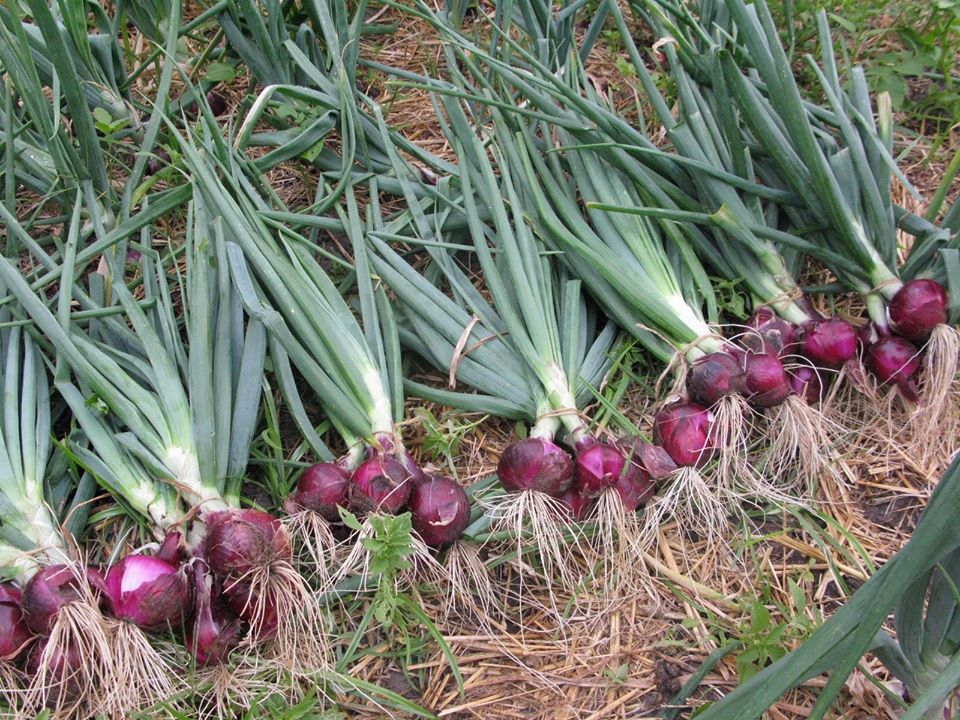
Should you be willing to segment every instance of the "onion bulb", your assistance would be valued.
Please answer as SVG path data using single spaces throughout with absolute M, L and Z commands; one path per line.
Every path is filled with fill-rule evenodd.
M 448 477 L 433 475 L 427 482 L 418 484 L 414 488 L 409 501 L 413 527 L 427 545 L 436 548 L 448 545 L 461 537 L 470 520 L 470 504 L 466 493 L 460 485 Z
M 519 441 L 509 446 L 503 453 L 499 461 L 497 471 L 500 482 L 506 490 L 513 492 L 533 490 L 545 493 L 554 497 L 560 497 L 570 486 L 573 479 L 573 463 L 568 453 L 553 442 L 541 438 L 531 437 Z

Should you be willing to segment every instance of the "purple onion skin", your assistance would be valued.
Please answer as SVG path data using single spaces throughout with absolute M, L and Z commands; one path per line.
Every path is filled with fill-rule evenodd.
M 614 487 L 631 510 L 636 509 L 638 500 L 652 485 L 648 475 L 630 449 L 607 444 L 598 444 L 577 457 L 575 474 L 574 489 L 585 498 L 594 499 L 598 497 L 608 488 Z
M 687 391 L 691 400 L 706 407 L 710 407 L 726 395 L 743 392 L 744 388 L 744 372 L 739 361 L 732 355 L 726 352 L 716 352 L 697 359 L 692 363 L 687 380 Z
M 158 557 L 133 555 L 125 557 L 108 571 L 106 581 L 113 614 L 118 619 L 131 622 L 146 631 L 157 631 L 179 627 L 188 613 L 190 602 L 190 588 L 184 573 L 174 565 Z
M 410 474 L 401 463 L 389 456 L 378 456 L 363 462 L 352 474 L 348 488 L 348 501 L 351 508 L 363 514 L 376 511 L 394 515 L 401 511 L 408 501 L 413 485 Z
M 849 360 L 855 356 L 857 349 L 857 333 L 851 325 L 842 319 L 834 317 L 813 323 L 806 328 L 803 340 L 803 354 L 817 366 L 835 370 L 840 368 Z
M 904 284 L 891 300 L 888 307 L 890 319 L 895 332 L 914 343 L 920 343 L 926 340 L 936 325 L 946 323 L 948 316 L 948 296 L 944 288 L 937 282 L 927 279 L 915 279 Z
M 248 625 L 256 624 L 257 633 L 256 638 L 260 641 L 267 641 L 275 637 L 279 624 L 279 618 L 277 606 L 272 595 L 268 596 L 267 601 L 262 603 L 258 594 L 246 582 L 236 582 L 225 586 L 222 595 L 231 612 L 242 621 Z M 260 614 L 255 618 L 255 612 Z
M 465 489 L 448 477 L 433 475 L 427 482 L 418 484 L 414 488 L 408 505 L 412 518 L 412 526 L 428 546 L 438 548 L 451 544 L 460 538 L 470 521 L 470 505 Z
M 186 647 L 200 666 L 214 666 L 226 662 L 230 654 L 239 644 L 243 635 L 242 621 L 236 616 L 224 601 L 222 592 L 214 592 L 214 581 L 202 561 L 193 565 L 194 607 L 194 621 L 188 625 L 185 635 Z
M 570 487 L 573 480 L 573 462 L 568 453 L 553 442 L 539 438 L 527 438 L 510 445 L 503 453 L 499 461 L 497 471 L 500 482 L 505 489 L 511 492 L 521 492 L 527 490 L 539 491 L 558 498 Z
M 633 453 L 633 460 L 639 464 L 652 480 L 658 481 L 666 478 L 679 467 L 666 451 L 658 445 L 647 442 L 639 437 L 630 437 L 621 440 L 617 443 L 624 446 L 628 451 Z
M 814 369 L 807 367 L 799 367 L 789 372 L 789 380 L 791 391 L 799 396 L 807 403 L 813 405 L 818 403 L 823 399 L 824 387 L 820 376 Z
M 745 395 L 752 406 L 763 408 L 772 407 L 783 402 L 790 393 L 790 386 L 787 373 L 782 363 L 777 356 L 763 353 L 748 353 L 745 363 L 746 367 Z
M 204 519 L 208 531 L 203 546 L 203 553 L 213 573 L 224 580 L 235 580 L 249 574 L 252 570 L 265 567 L 275 562 L 291 562 L 292 550 L 290 538 L 277 519 L 262 511 L 250 509 L 236 509 L 208 514 Z
M 598 498 L 604 490 L 614 485 L 615 481 L 624 470 L 625 460 L 624 456 L 617 448 L 603 444 L 598 444 L 579 454 L 575 461 L 574 481 L 573 486 L 576 491 L 584 497 L 592 499 Z
M 21 608 L 21 592 L 11 585 L 5 583 L 0 585 L 0 660 L 15 661 L 23 652 L 34 636 L 24 620 Z
M 340 522 L 339 507 L 347 506 L 347 493 L 350 481 L 350 474 L 336 463 L 318 463 L 307 468 L 301 476 L 295 490 L 288 499 L 285 508 L 290 512 L 305 509 L 315 512 L 330 522 Z
M 664 449 L 678 466 L 701 467 L 709 461 L 714 452 L 711 435 L 713 416 L 707 408 L 692 402 L 679 402 L 666 407 L 657 414 L 654 423 L 654 441 Z
M 83 691 L 80 671 L 85 661 L 75 644 L 71 643 L 65 648 L 56 648 L 46 663 L 46 677 L 49 684 L 47 695 L 51 700 L 56 700 L 64 704 L 71 704 L 80 698 Z M 27 656 L 26 670 L 28 677 L 34 677 L 39 673 L 41 660 L 49 639 L 45 639 L 33 645 Z M 50 708 L 55 710 L 60 708 Z
M 588 519 L 592 511 L 595 504 L 595 500 L 582 496 L 575 488 L 571 487 L 557 498 L 564 507 L 572 520 L 576 522 L 581 522 Z
M 919 368 L 920 364 L 919 350 L 908 340 L 899 336 L 888 336 L 880 339 L 869 347 L 866 354 L 866 364 L 882 384 L 892 382 L 897 384 L 904 397 L 913 402 L 917 402 L 919 397 L 913 377 Z
M 178 566 L 185 561 L 187 554 L 182 533 L 176 530 L 172 530 L 167 532 L 162 543 L 155 556 L 175 566 Z
M 49 635 L 59 611 L 63 606 L 81 598 L 85 592 L 81 584 L 85 582 L 102 593 L 105 589 L 105 585 L 98 571 L 91 569 L 80 575 L 73 569 L 65 565 L 56 564 L 42 568 L 30 579 L 22 589 L 21 604 L 24 620 L 29 628 L 34 632 L 41 635 Z
M 629 511 L 635 511 L 653 496 L 655 489 L 655 485 L 647 474 L 638 468 L 636 472 L 629 472 L 617 478 L 613 486 L 625 508 Z
M 792 346 L 797 342 L 797 327 L 792 323 L 778 316 L 771 308 L 764 306 L 757 309 L 747 323 L 755 332 L 745 334 L 742 340 L 743 345 L 755 352 L 779 355 L 785 352 L 790 352 Z

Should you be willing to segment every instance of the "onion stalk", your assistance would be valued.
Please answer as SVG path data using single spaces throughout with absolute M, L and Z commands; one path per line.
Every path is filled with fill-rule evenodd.
M 654 484 L 631 447 L 618 443 L 601 443 L 584 418 L 583 409 L 609 367 L 608 353 L 617 335 L 613 322 L 601 323 L 580 290 L 580 285 L 530 231 L 520 214 L 520 188 L 506 155 L 495 152 L 496 166 L 492 165 L 461 107 L 453 101 L 444 103 L 450 123 L 451 142 L 457 151 L 462 197 L 463 209 L 450 206 L 447 213 L 465 212 L 468 232 L 464 247 L 475 254 L 490 292 L 490 301 L 480 295 L 460 267 L 447 238 L 437 238 L 413 192 L 407 192 L 408 215 L 418 237 L 434 264 L 429 271 L 452 288 L 451 299 L 403 260 L 385 241 L 402 239 L 390 228 L 371 234 L 375 272 L 393 289 L 409 328 L 400 339 L 449 377 L 452 388 L 462 381 L 478 392 L 443 390 L 409 382 L 412 393 L 458 407 L 523 419 L 532 425 L 529 436 L 509 446 L 500 457 L 497 475 L 505 493 L 490 511 L 498 524 L 517 538 L 519 554 L 532 543 L 548 576 L 552 574 L 567 586 L 580 581 L 578 571 L 569 565 L 574 556 L 561 534 L 567 503 L 581 513 L 587 505 L 603 510 L 594 520 L 600 529 L 594 536 L 606 583 L 637 584 L 632 558 L 640 534 L 635 510 L 649 498 Z M 480 208 L 491 218 L 489 224 L 481 218 Z M 441 180 L 442 194 L 453 189 Z M 563 499 L 573 487 L 575 497 Z
M 0 262 L 0 274 L 27 312 L 72 371 L 76 381 L 61 373 L 56 384 L 91 443 L 91 450 L 75 449 L 78 459 L 98 475 L 104 486 L 149 522 L 158 540 L 185 521 L 184 505 L 200 519 L 189 526 L 188 548 L 202 562 L 211 549 L 207 539 L 213 522 L 222 528 L 225 517 L 234 523 L 237 556 L 246 558 L 248 571 L 240 578 L 213 564 L 222 592 L 241 599 L 241 614 L 248 630 L 242 644 L 246 652 L 264 656 L 281 667 L 306 672 L 324 666 L 326 659 L 324 620 L 311 591 L 293 569 L 288 552 L 263 552 L 263 544 L 244 545 L 241 531 L 253 511 L 239 508 L 239 493 L 259 412 L 260 384 L 248 378 L 261 378 L 267 343 L 265 328 L 254 320 L 246 321 L 230 281 L 223 247 L 220 224 L 212 219 L 199 195 L 189 212 L 186 274 L 180 278 L 186 303 L 186 344 L 182 339 L 168 284 L 169 264 L 144 247 L 140 259 L 144 291 L 158 300 L 149 316 L 125 286 L 122 266 L 107 257 L 105 268 L 111 282 L 102 285 L 124 310 L 126 323 L 110 318 L 85 332 L 69 325 L 70 285 L 61 285 L 60 322 L 32 292 L 7 261 Z M 93 412 L 85 400 L 93 394 L 112 412 L 109 416 Z M 281 540 L 286 531 L 277 528 L 275 535 Z M 141 703 L 150 693 L 139 692 Z M 124 690 L 137 683 L 123 682 Z M 141 666 L 131 662 L 124 669 Z
M 222 245 L 240 301 L 268 330 L 270 349 L 280 388 L 305 439 L 322 462 L 335 462 L 350 475 L 346 496 L 348 508 L 364 516 L 364 529 L 329 578 L 333 584 L 356 572 L 369 581 L 370 542 L 363 542 L 363 534 L 375 532 L 369 520 L 374 514 L 402 512 L 414 484 L 427 479 L 405 448 L 396 426 L 403 417 L 403 391 L 399 368 L 399 348 L 392 313 L 381 288 L 376 290 L 366 265 L 363 231 L 352 183 L 343 188 L 345 207 L 337 206 L 341 226 L 346 229 L 354 252 L 362 322 L 358 322 L 337 286 L 318 262 L 307 241 L 261 214 L 268 204 L 243 177 L 230 171 L 234 158 L 207 147 L 207 157 L 202 157 L 191 138 L 182 142 L 187 162 L 202 181 L 202 191 L 233 240 Z M 323 407 L 331 425 L 343 439 L 347 451 L 337 460 L 317 433 L 315 423 L 307 416 L 293 372 L 295 367 Z M 290 519 L 300 528 L 318 530 L 317 536 L 297 539 L 317 546 L 306 554 L 331 558 L 330 534 L 314 515 Z M 425 545 L 417 541 L 418 568 L 439 569 Z M 215 174 L 219 169 L 230 184 L 230 188 Z
M 733 98 L 744 126 L 742 144 L 759 148 L 754 156 L 758 176 L 769 185 L 789 189 L 797 199 L 781 208 L 791 234 L 782 238 L 823 262 L 845 287 L 862 295 L 880 345 L 866 348 L 864 355 L 879 384 L 897 387 L 907 404 L 907 420 L 922 447 L 942 435 L 932 431 L 945 417 L 957 418 L 954 385 L 960 356 L 960 333 L 948 324 L 949 302 L 944 288 L 929 276 L 943 277 L 946 255 L 936 252 L 947 236 L 935 228 L 908 222 L 917 238 L 901 268 L 896 230 L 900 213 L 893 203 L 890 190 L 894 174 L 912 193 L 916 194 L 892 157 L 892 119 L 888 96 L 878 97 L 876 121 L 862 67 L 850 67 L 847 87 L 841 86 L 825 12 L 818 15 L 821 55 L 819 66 L 811 56 L 806 58 L 827 101 L 821 107 L 803 100 L 765 2 L 757 2 L 749 9 L 742 0 L 725 1 L 726 15 L 696 18 L 688 8 L 651 1 L 643 5 L 684 36 L 674 58 L 697 71 L 700 81 Z M 927 355 L 922 394 L 916 388 L 920 354 Z M 926 450 L 948 457 L 952 451 L 936 439 Z M 907 348 L 903 342 L 884 340 L 893 332 L 912 345 L 909 360 L 901 356 Z M 718 71 L 705 72 L 703 55 L 713 56 Z M 800 239 L 795 228 L 815 228 Z M 725 29 L 722 35 L 713 32 L 719 25 Z
M 13 684 L 3 688 L 12 706 L 34 715 L 46 708 L 94 714 L 113 705 L 114 679 L 116 675 L 111 634 L 99 609 L 98 588 L 90 585 L 86 569 L 73 552 L 74 539 L 65 533 L 48 500 L 48 470 L 56 468 L 50 463 L 52 448 L 48 381 L 40 352 L 19 327 L 0 331 L 0 384 L 4 390 L 0 418 L 0 441 L 4 450 L 0 459 L 0 501 L 4 507 L 0 530 L 0 564 L 4 576 L 16 582 L 20 588 L 1 585 L 5 640 L 1 663 L 5 677 L 14 675 L 10 661 L 29 655 L 24 693 L 16 692 Z M 73 501 L 82 503 L 85 499 L 79 495 Z

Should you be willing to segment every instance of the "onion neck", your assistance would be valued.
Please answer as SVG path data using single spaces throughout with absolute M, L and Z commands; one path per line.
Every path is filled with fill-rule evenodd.
M 877 328 L 881 335 L 889 335 L 889 325 L 887 317 L 886 303 L 881 295 L 877 292 L 871 292 L 863 295 L 869 317 Z
M 558 364 L 552 362 L 545 365 L 544 372 L 544 388 L 546 392 L 551 414 L 559 420 L 561 424 L 571 436 L 573 444 L 578 447 L 587 442 L 591 439 L 591 434 L 587 425 L 579 414 L 575 397 L 570 388 L 566 374 Z
M 216 486 L 204 481 L 200 476 L 200 469 L 197 454 L 191 449 L 185 449 L 177 447 L 167 448 L 166 466 L 173 472 L 175 485 L 178 491 L 190 506 L 199 508 L 204 512 L 230 509 L 231 505 L 222 495 Z M 154 498 L 146 507 L 153 507 L 158 501 L 158 494 L 154 491 Z M 151 516 L 159 510 L 152 510 Z
M 561 423 L 558 417 L 552 414 L 552 409 L 548 403 L 541 403 L 538 409 L 538 418 L 530 430 L 529 437 L 536 438 L 553 442 L 561 426 Z

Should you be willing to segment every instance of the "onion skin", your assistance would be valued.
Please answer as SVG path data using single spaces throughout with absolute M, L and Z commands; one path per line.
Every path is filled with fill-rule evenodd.
M 937 282 L 927 279 L 915 279 L 904 284 L 891 300 L 888 306 L 889 315 L 894 331 L 913 343 L 922 343 L 927 339 L 936 325 L 946 323 L 948 316 L 948 295 L 944 288 Z
M 664 449 L 678 466 L 702 467 L 710 460 L 715 449 L 712 445 L 712 434 L 713 414 L 706 408 L 693 402 L 679 402 L 666 407 L 657 414 L 654 423 L 654 441 Z
M 247 575 L 252 571 L 279 561 L 291 562 L 292 548 L 289 536 L 277 519 L 262 511 L 249 509 L 239 509 L 210 513 L 204 519 L 208 530 L 203 546 L 203 554 L 212 572 L 220 578 L 236 580 Z
M 881 338 L 869 347 L 866 354 L 866 365 L 882 383 L 895 382 L 905 397 L 912 402 L 917 402 L 919 398 L 913 377 L 920 366 L 919 350 L 908 340 L 899 336 L 888 336 Z
M 571 487 L 558 498 L 560 502 L 567 511 L 573 521 L 578 522 L 582 522 L 588 519 L 592 511 L 595 504 L 594 500 L 581 495 L 575 488 Z
M 81 683 L 82 670 L 85 661 L 75 644 L 71 643 L 65 648 L 55 648 L 46 664 L 47 692 L 48 702 L 56 700 L 64 704 L 75 703 L 83 693 L 84 689 Z M 40 642 L 34 644 L 27 656 L 26 670 L 28 677 L 34 677 L 40 672 L 40 666 L 49 638 L 45 638 Z M 60 708 L 49 708 L 55 710 Z
M 745 334 L 742 340 L 744 346 L 755 352 L 779 355 L 789 351 L 797 341 L 798 328 L 794 324 L 780 317 L 769 306 L 763 306 L 758 308 L 747 323 L 755 332 Z
M 687 379 L 687 392 L 692 401 L 709 408 L 726 395 L 743 392 L 745 379 L 744 371 L 739 362 L 734 356 L 726 352 L 715 352 L 699 358 L 692 363 Z
M 633 460 L 639 463 L 653 481 L 663 480 L 676 470 L 678 466 L 666 450 L 659 446 L 648 442 L 639 437 L 630 437 L 617 442 L 633 453 Z
M 176 530 L 172 530 L 167 532 L 163 541 L 156 554 L 157 557 L 175 566 L 179 566 L 185 561 L 187 554 L 182 533 Z
M 246 582 L 234 582 L 225 586 L 221 596 L 231 611 L 238 618 L 249 626 L 255 625 L 257 629 L 256 637 L 258 641 L 267 641 L 275 637 L 279 624 L 279 616 L 273 593 L 269 594 L 265 602 L 261 602 L 261 596 Z
M 627 500 L 628 506 L 632 505 L 632 509 L 636 509 L 636 498 L 646 492 L 647 487 L 652 487 L 649 477 L 637 458 L 633 457 L 632 451 L 609 444 L 598 444 L 576 458 L 574 489 L 582 496 L 589 499 L 596 499 L 607 489 L 613 487 Z
M 61 607 L 83 597 L 86 589 L 80 584 L 86 582 L 93 588 L 102 592 L 106 589 L 102 578 L 96 570 L 90 569 L 81 574 L 74 569 L 62 564 L 55 564 L 41 568 L 23 587 L 21 595 L 21 608 L 25 622 L 32 631 L 40 635 L 49 635 Z
M 851 325 L 842 319 L 835 317 L 818 321 L 806 327 L 803 340 L 803 354 L 817 366 L 830 369 L 838 369 L 855 356 L 857 349 L 857 333 Z
M 188 624 L 185 639 L 186 647 L 200 666 L 214 666 L 226 662 L 232 650 L 238 646 L 243 636 L 242 622 L 223 601 L 221 592 L 214 592 L 214 581 L 204 562 L 200 560 L 193 565 L 193 578 L 195 610 L 193 623 Z
M 558 498 L 570 487 L 573 480 L 573 461 L 565 451 L 551 441 L 540 438 L 527 438 L 510 445 L 503 453 L 499 461 L 497 471 L 500 482 L 505 489 L 511 492 L 521 492 L 527 490 L 539 491 Z
M 12 661 L 17 659 L 23 652 L 34 636 L 24 620 L 21 605 L 21 592 L 8 583 L 2 583 L 0 587 L 0 660 Z
M 460 538 L 470 521 L 470 504 L 465 490 L 457 483 L 448 477 L 433 475 L 427 482 L 418 484 L 414 487 L 409 503 L 413 527 L 427 545 L 438 548 L 451 544 Z
M 118 619 L 131 622 L 146 631 L 157 631 L 179 627 L 187 614 L 190 598 L 190 589 L 184 573 L 175 566 L 158 557 L 142 556 L 126 556 L 108 571 L 106 579 L 108 593 L 114 616 Z
M 409 498 L 413 484 L 410 473 L 396 460 L 389 456 L 377 456 L 362 463 L 352 474 L 348 488 L 348 498 L 351 508 L 361 513 L 380 512 L 395 514 L 401 511 Z
M 340 522 L 339 508 L 347 506 L 347 494 L 350 481 L 350 474 L 336 463 L 318 463 L 307 468 L 299 479 L 296 489 L 289 497 L 285 506 L 289 513 L 304 509 L 317 513 L 330 522 Z
M 819 374 L 814 369 L 807 367 L 799 367 L 789 372 L 789 380 L 791 391 L 799 396 L 807 403 L 813 405 L 819 403 L 823 398 L 824 386 Z
M 637 467 L 637 472 L 629 472 L 617 478 L 613 486 L 620 498 L 625 508 L 630 511 L 635 511 L 652 497 L 656 488 L 648 475 Z
M 745 363 L 746 367 L 746 390 L 745 395 L 752 406 L 763 408 L 772 407 L 783 402 L 790 393 L 790 387 L 787 373 L 778 357 L 769 354 L 759 353 L 748 353 Z

